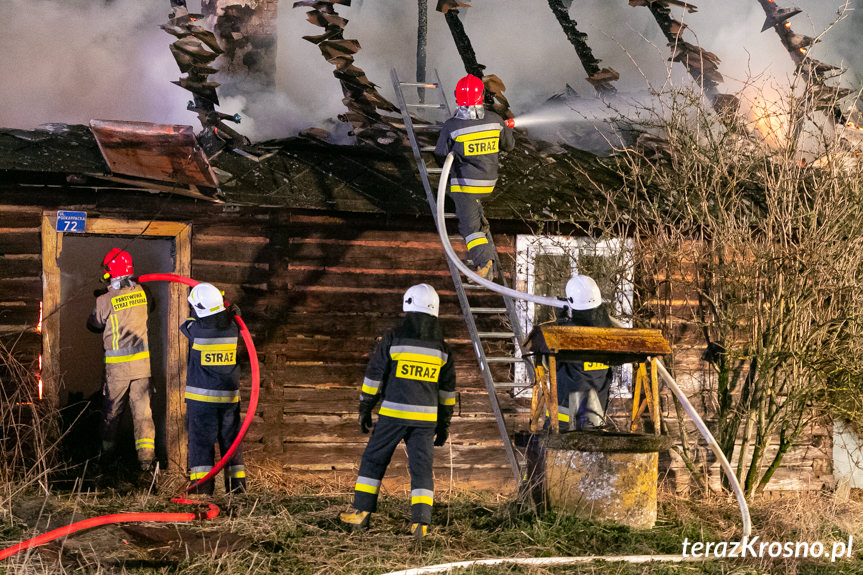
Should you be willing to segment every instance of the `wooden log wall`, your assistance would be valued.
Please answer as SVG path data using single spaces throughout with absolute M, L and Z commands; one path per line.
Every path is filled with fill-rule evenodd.
M 196 226 L 193 238 L 193 273 L 196 278 L 230 278 L 226 296 L 236 293 L 244 308 L 249 308 L 262 366 L 264 391 L 258 412 L 259 422 L 251 431 L 252 451 L 292 472 L 355 472 L 368 437 L 359 433 L 356 413 L 360 384 L 375 338 L 400 322 L 403 291 L 420 281 L 433 285 L 441 297 L 441 324 L 455 355 L 458 393 L 452 429 L 452 448 L 436 449 L 436 474 L 466 484 L 489 486 L 504 483 L 510 478 L 506 460 L 438 238 L 429 220 L 416 220 L 371 227 L 363 216 L 334 217 L 289 213 L 269 221 L 270 231 L 265 238 L 254 227 L 228 227 L 218 224 Z M 399 451 L 393 463 L 391 475 L 407 477 L 406 460 Z M 497 236 L 503 256 L 511 259 L 514 243 L 511 236 Z M 471 296 L 479 305 L 498 305 L 496 296 Z M 501 329 L 500 318 L 484 318 L 482 328 Z M 521 417 L 513 400 L 504 406 L 511 420 Z M 510 376 L 497 372 L 501 381 Z
M 42 298 L 41 271 L 41 208 L 28 206 L 7 205 L 0 207 L 0 343 L 25 370 L 32 375 L 24 389 L 19 389 L 16 375 L 20 372 L 6 363 L 6 353 L 0 360 L 0 384 L 3 390 L 2 400 L 30 401 L 37 393 L 38 358 L 41 353 L 41 335 L 37 329 L 39 317 L 39 305 Z
M 192 224 L 192 277 L 219 285 L 241 307 L 255 339 L 262 367 L 262 397 L 246 446 L 250 461 L 275 465 L 289 473 L 338 473 L 350 477 L 356 470 L 368 436 L 360 435 L 356 419 L 358 391 L 374 338 L 399 322 L 403 290 L 417 282 L 432 283 L 441 294 L 441 322 L 457 359 L 458 398 L 452 431 L 452 447 L 436 448 L 436 474 L 439 484 L 452 478 L 462 486 L 486 487 L 510 483 L 510 474 L 437 237 L 429 220 L 357 214 L 334 217 L 318 213 L 198 204 L 186 199 L 136 195 L 134 214 L 129 207 L 128 194 L 3 192 L 5 205 L 0 205 L 0 335 L 5 346 L 14 345 L 15 357 L 35 371 L 42 339 L 35 329 L 41 297 L 40 217 L 43 210 L 70 209 L 87 211 L 89 217 L 181 219 Z M 673 368 L 681 385 L 711 425 L 714 411 L 710 392 L 716 381 L 701 358 L 705 343 L 692 317 L 691 294 L 656 290 L 654 327 L 662 328 L 675 348 Z M 812 425 L 787 456 L 768 489 L 815 489 L 832 484 L 832 439 L 828 428 Z M 660 474 L 672 488 L 685 489 L 691 480 L 679 457 L 672 453 L 662 458 Z M 495 240 L 505 261 L 512 261 L 515 232 L 495 224 Z M 503 401 L 510 429 L 527 429 L 526 419 L 515 399 Z M 403 483 L 407 481 L 406 458 L 398 451 L 388 476 Z M 678 433 L 673 404 L 666 390 L 661 408 L 672 433 Z M 710 481 L 718 485 L 719 469 L 701 441 L 697 449 L 709 463 Z M 629 401 L 614 400 L 615 413 L 625 416 Z M 479 296 L 479 303 L 497 306 L 496 296 Z M 492 317 L 479 329 L 500 327 Z M 244 375 L 244 402 L 248 397 L 248 374 Z M 506 380 L 507 373 L 496 373 L 495 380 Z M 692 425 L 687 426 L 691 438 L 698 436 Z

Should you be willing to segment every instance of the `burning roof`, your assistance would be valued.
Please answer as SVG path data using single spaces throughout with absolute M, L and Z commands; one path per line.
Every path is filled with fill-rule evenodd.
M 334 7 L 338 4 L 349 6 L 351 0 L 300 0 L 293 3 L 294 8 L 300 7 L 311 8 L 307 13 L 307 21 L 324 29 L 322 34 L 302 37 L 317 45 L 325 59 L 335 66 L 334 75 L 340 82 L 344 95 L 343 102 L 349 111 L 338 118 L 353 125 L 353 134 L 363 141 L 377 145 L 387 145 L 401 139 L 393 129 L 393 122 L 400 122 L 400 117 L 389 116 L 380 112 L 399 113 L 398 108 L 379 93 L 375 84 L 368 79 L 364 71 L 354 64 L 354 54 L 361 48 L 358 40 L 344 38 L 344 29 L 349 21 L 339 16 Z

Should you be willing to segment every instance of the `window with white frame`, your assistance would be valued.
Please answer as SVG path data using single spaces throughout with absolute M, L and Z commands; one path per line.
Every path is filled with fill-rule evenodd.
M 632 327 L 633 269 L 631 241 L 622 239 L 602 240 L 586 237 L 518 235 L 516 242 L 516 288 L 520 291 L 551 297 L 564 297 L 566 283 L 576 273 L 591 276 L 598 285 L 611 315 L 627 327 Z M 523 332 L 526 336 L 535 325 L 555 321 L 555 309 L 519 299 L 517 303 L 517 312 Z M 632 366 L 628 364 L 614 368 L 615 377 L 610 392 L 610 397 L 629 398 L 632 393 Z M 529 378 L 524 364 L 518 362 L 515 366 L 515 382 L 529 385 Z

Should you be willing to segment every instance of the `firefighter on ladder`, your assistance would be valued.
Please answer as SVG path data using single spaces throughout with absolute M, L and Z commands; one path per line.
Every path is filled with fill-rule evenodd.
M 457 107 L 455 115 L 444 122 L 436 145 L 435 154 L 439 162 L 443 162 L 448 153 L 453 152 L 455 157 L 450 178 L 450 196 L 454 202 L 459 232 L 465 240 L 470 258 L 476 267 L 479 275 L 490 280 L 494 278 L 494 265 L 495 253 L 488 241 L 490 232 L 480 200 L 493 192 L 497 179 L 500 150 L 508 151 L 514 148 L 513 131 L 496 112 L 484 109 L 483 102 L 484 85 L 481 79 L 472 75 L 467 75 L 458 81 L 455 91 Z
M 577 360 L 557 362 L 557 391 L 559 427 L 561 431 L 594 429 L 604 426 L 610 387 L 614 374 L 607 364 Z M 594 327 L 614 327 L 604 303 L 599 288 L 593 279 L 585 275 L 576 275 L 568 281 L 565 291 L 567 304 L 563 317 L 558 318 L 558 325 Z
M 233 318 L 240 311 L 236 306 L 226 309 L 221 291 L 210 283 L 198 283 L 190 292 L 188 299 L 194 315 L 181 325 L 180 331 L 189 340 L 190 346 L 185 394 L 190 480 L 195 481 L 205 476 L 214 467 L 215 453 L 214 444 L 218 441 L 221 455 L 226 452 L 235 439 L 241 426 L 239 381 L 240 371 L 237 362 L 237 347 L 239 330 Z M 225 492 L 245 492 L 246 482 L 242 451 L 238 448 L 225 468 Z M 196 494 L 213 495 L 215 481 L 211 478 L 189 491 Z
M 430 523 L 433 500 L 433 446 L 442 446 L 446 442 L 455 399 L 455 380 L 454 363 L 450 347 L 444 342 L 438 318 L 439 298 L 434 288 L 426 284 L 417 284 L 408 289 L 403 298 L 404 321 L 400 326 L 388 332 L 379 340 L 367 367 L 360 397 L 359 421 L 363 434 L 372 429 L 372 408 L 383 397 L 378 420 L 363 455 L 356 484 L 353 508 L 339 515 L 342 524 L 353 530 L 368 528 L 370 514 L 376 510 L 381 481 L 395 449 L 403 439 L 406 445 L 411 482 L 411 534 L 418 538 L 425 536 Z
M 151 410 L 150 359 L 148 344 L 148 299 L 143 287 L 132 280 L 133 262 L 129 253 L 117 247 L 108 252 L 103 260 L 104 275 L 101 280 L 109 282 L 107 293 L 98 296 L 94 309 L 87 321 L 89 331 L 102 334 L 105 353 L 104 412 L 101 431 L 102 439 L 100 462 L 104 465 L 112 462 L 116 453 L 119 420 L 128 402 L 132 415 L 136 448 L 142 481 L 153 471 L 155 458 L 155 429 Z

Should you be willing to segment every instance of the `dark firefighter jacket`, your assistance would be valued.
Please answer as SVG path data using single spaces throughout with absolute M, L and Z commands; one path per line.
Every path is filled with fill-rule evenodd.
M 151 376 L 148 343 L 148 313 L 150 305 L 146 292 L 142 286 L 130 281 L 125 281 L 122 288 L 116 289 L 109 287 L 107 292 L 98 296 L 95 307 L 88 319 L 87 326 L 90 331 L 102 334 L 105 352 L 106 374 L 109 380 L 116 378 L 129 379 L 147 378 Z
M 451 192 L 478 194 L 490 194 L 493 190 L 498 176 L 499 150 L 509 151 L 514 148 L 513 130 L 505 126 L 501 117 L 493 111 L 486 111 L 482 119 L 464 119 L 457 117 L 450 118 L 443 123 L 434 154 L 441 163 L 449 151 L 455 154 L 450 180 Z
M 428 314 L 408 311 L 402 325 L 385 333 L 378 343 L 367 366 L 360 399 L 375 404 L 382 396 L 383 400 L 379 413 L 380 419 L 389 419 L 398 423 L 419 427 L 435 427 L 440 420 L 445 427 L 449 422 L 455 402 L 455 379 L 454 362 L 450 348 L 443 340 L 438 319 Z
M 239 367 L 237 363 L 237 345 L 239 332 L 230 311 L 226 310 L 201 319 L 189 318 L 181 325 L 180 330 L 189 340 L 190 347 L 185 394 L 186 402 L 194 401 L 215 405 L 226 405 L 239 402 Z
M 592 389 L 596 391 L 603 410 L 607 409 L 608 400 L 611 383 L 613 379 L 613 373 L 610 367 L 603 363 L 572 360 L 557 362 L 557 380 L 559 413 L 564 414 L 561 419 L 568 413 L 569 401 L 569 394 L 573 392 L 586 392 Z M 604 304 L 595 310 L 579 310 L 571 311 L 569 316 L 558 316 L 557 325 L 565 325 L 595 327 L 613 327 Z

